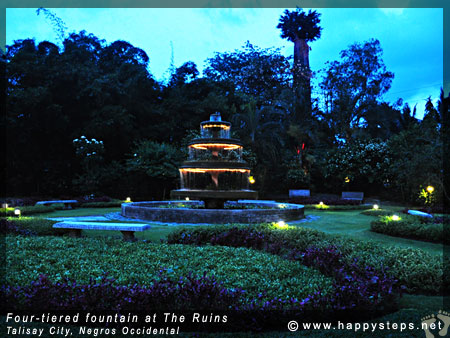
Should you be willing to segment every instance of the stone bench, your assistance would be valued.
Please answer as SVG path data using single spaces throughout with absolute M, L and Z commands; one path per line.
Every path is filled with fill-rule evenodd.
M 78 201 L 76 200 L 53 200 L 51 201 L 40 201 L 35 204 L 36 205 L 42 205 L 47 206 L 45 205 L 59 204 L 63 204 L 65 208 L 71 209 L 73 205 L 78 204 Z
M 136 223 L 123 223 L 101 222 L 88 222 L 66 221 L 62 221 L 64 222 L 55 223 L 52 228 L 63 229 L 70 229 L 69 235 L 72 237 L 81 237 L 81 230 L 104 230 L 121 231 L 123 235 L 123 240 L 128 241 L 135 241 L 134 232 L 137 231 L 143 231 L 149 229 L 150 225 L 146 224 Z
M 310 197 L 310 190 L 289 190 L 289 198 L 304 197 Z
M 345 200 L 353 200 L 362 202 L 364 198 L 364 193 L 362 192 L 342 192 L 342 196 L 341 198 Z

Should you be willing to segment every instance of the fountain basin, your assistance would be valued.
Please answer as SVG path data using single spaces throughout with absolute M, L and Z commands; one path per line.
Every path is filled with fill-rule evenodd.
M 285 203 L 280 203 L 272 201 L 248 201 L 226 202 L 234 209 L 198 209 L 192 207 L 199 207 L 203 206 L 203 202 L 199 201 L 160 201 L 144 202 L 122 203 L 122 215 L 126 217 L 151 221 L 174 223 L 199 223 L 216 224 L 239 223 L 257 223 L 300 220 L 304 217 L 304 205 Z M 187 207 L 175 207 L 181 204 Z

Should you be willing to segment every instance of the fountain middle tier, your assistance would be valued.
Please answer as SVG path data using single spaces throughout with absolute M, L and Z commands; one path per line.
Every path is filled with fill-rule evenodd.
M 188 161 L 211 161 L 244 162 L 243 157 L 243 148 L 241 143 L 236 140 L 230 139 L 197 139 L 193 141 L 188 145 L 189 154 L 188 157 Z

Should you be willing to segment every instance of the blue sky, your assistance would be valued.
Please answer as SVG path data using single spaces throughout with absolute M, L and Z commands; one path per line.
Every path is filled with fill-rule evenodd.
M 162 80 L 167 77 L 173 49 L 174 64 L 177 67 L 188 61 L 194 61 L 201 71 L 206 59 L 214 56 L 214 52 L 223 52 L 237 50 L 248 40 L 253 44 L 261 48 L 280 47 L 284 55 L 291 55 L 293 51 L 293 43 L 280 38 L 280 30 L 276 28 L 284 8 L 237 8 L 233 9 L 207 8 L 184 8 L 180 9 L 146 8 L 139 9 L 133 8 L 120 9 L 114 8 L 95 9 L 71 8 L 56 8 L 50 10 L 65 22 L 68 33 L 85 30 L 110 43 L 117 40 L 124 40 L 146 51 L 150 58 L 150 71 L 156 79 Z M 356 9 L 334 8 L 321 8 L 316 10 L 321 14 L 322 38 L 310 44 L 310 63 L 312 70 L 316 72 L 325 67 L 325 62 L 339 59 L 339 52 L 355 42 L 363 42 L 373 38 L 379 39 L 384 52 L 383 58 L 388 70 L 395 74 L 391 89 L 383 98 L 392 103 L 401 97 L 412 106 L 417 104 L 418 116 L 422 117 L 425 100 L 430 96 L 434 99 L 438 98 L 443 79 L 443 9 L 390 8 L 386 9 L 374 8 Z M 43 40 L 58 42 L 57 36 L 52 27 L 50 22 L 42 13 L 38 16 L 33 8 L 7 8 L 6 13 L 6 43 L 10 44 L 17 39 L 34 38 L 39 42 Z

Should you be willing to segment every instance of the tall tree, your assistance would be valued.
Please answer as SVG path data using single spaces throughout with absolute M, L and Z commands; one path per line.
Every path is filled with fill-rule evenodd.
M 382 57 L 382 49 L 378 40 L 372 39 L 362 44 L 356 43 L 340 53 L 342 60 L 328 63 L 328 67 L 324 71 L 324 76 L 320 86 L 324 92 L 325 102 L 325 113 L 323 117 L 329 122 L 330 126 L 335 132 L 336 137 L 345 139 L 349 141 L 353 136 L 355 130 L 367 127 L 367 121 L 372 113 L 376 112 L 375 107 L 381 103 L 382 96 L 390 87 L 394 74 L 386 70 Z
M 307 14 L 300 8 L 298 8 L 294 11 L 285 10 L 284 14 L 280 19 L 279 23 L 277 26 L 282 32 L 281 37 L 289 40 L 294 43 L 294 59 L 293 72 L 294 88 L 302 93 L 305 97 L 306 104 L 310 107 L 311 105 L 311 90 L 310 83 L 311 73 L 309 65 L 309 48 L 308 43 L 320 38 L 322 29 L 319 25 L 320 21 L 320 14 L 315 11 L 309 10 Z

